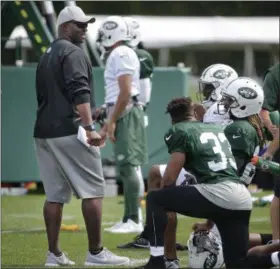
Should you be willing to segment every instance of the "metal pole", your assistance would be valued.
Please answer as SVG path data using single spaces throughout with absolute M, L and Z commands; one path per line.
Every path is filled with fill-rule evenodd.
M 41 2 L 40 2 L 42 7 L 43 13 L 45 16 L 47 23 L 48 26 L 54 37 L 57 37 L 56 17 L 56 14 L 53 5 L 52 1 L 43 1 Z
M 250 77 L 254 77 L 256 74 L 255 65 L 254 52 L 253 48 L 251 44 L 246 44 L 244 48 L 244 75 Z

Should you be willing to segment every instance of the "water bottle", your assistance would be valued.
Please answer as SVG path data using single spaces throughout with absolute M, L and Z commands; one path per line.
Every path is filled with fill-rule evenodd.
M 264 171 L 265 171 L 269 172 L 273 174 L 280 175 L 280 164 L 275 162 L 263 159 L 258 156 L 254 156 L 251 160 L 252 164 L 256 166 L 258 168 Z

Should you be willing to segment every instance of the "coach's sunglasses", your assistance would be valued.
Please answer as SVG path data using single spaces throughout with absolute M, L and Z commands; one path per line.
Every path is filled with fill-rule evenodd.
M 69 23 L 71 23 L 75 24 L 78 28 L 83 29 L 87 28 L 88 24 L 89 23 L 85 23 L 74 21 L 69 21 Z

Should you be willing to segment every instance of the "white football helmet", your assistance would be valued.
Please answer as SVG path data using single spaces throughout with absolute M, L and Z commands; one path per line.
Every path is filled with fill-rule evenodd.
M 115 44 L 120 41 L 130 41 L 132 37 L 130 32 L 130 28 L 123 18 L 120 16 L 108 16 L 101 24 L 101 25 L 98 30 L 97 43 L 101 46 L 108 48 L 112 47 Z
M 213 103 L 213 102 L 221 100 L 222 94 L 221 96 L 223 90 L 230 82 L 238 77 L 237 72 L 231 67 L 227 65 L 223 64 L 213 64 L 205 69 L 202 74 L 198 82 L 199 84 L 199 90 L 197 94 L 198 98 L 207 110 Z
M 234 116 L 238 118 L 244 118 L 255 114 L 259 114 L 261 110 L 263 104 L 264 98 L 264 93 L 262 88 L 259 83 L 254 80 L 250 78 L 244 77 L 239 77 L 228 85 L 222 95 L 222 98 L 218 105 L 218 110 L 219 114 L 221 113 L 219 109 L 219 105 L 224 106 L 224 111 L 229 112 Z
M 124 17 L 124 19 L 130 28 L 132 38 L 128 43 L 130 46 L 134 48 L 135 47 L 140 43 L 141 39 L 141 35 L 140 26 L 138 22 L 134 19 L 130 17 Z
M 198 232 L 196 233 L 192 232 L 188 241 L 189 265 L 190 268 L 203 268 L 205 269 L 220 268 L 223 266 L 224 262 L 222 246 L 221 242 L 215 234 L 211 232 Z

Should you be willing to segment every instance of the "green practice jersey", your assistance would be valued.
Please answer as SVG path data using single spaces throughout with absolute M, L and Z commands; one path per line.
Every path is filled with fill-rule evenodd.
M 279 127 L 280 125 L 280 113 L 276 110 L 272 112 L 270 112 L 270 119 L 274 126 L 275 125 Z
M 140 63 L 140 79 L 151 78 L 153 73 L 154 67 L 154 63 L 152 55 L 147 51 L 143 49 L 136 49 L 135 51 L 139 59 Z
M 164 138 L 170 154 L 177 152 L 186 153 L 186 161 L 184 165 L 185 169 L 196 176 L 198 183 L 216 183 L 220 181 L 230 180 L 235 181 L 240 181 L 237 175 L 237 169 L 234 157 L 231 151 L 229 143 L 221 126 L 212 124 L 207 124 L 199 122 L 181 122 L 174 125 L 169 129 Z
M 265 75 L 263 90 L 264 90 L 264 94 L 265 98 L 264 99 L 263 108 L 268 110 L 269 111 L 273 111 L 278 110 L 279 114 L 280 112 L 280 62 L 269 69 L 268 70 Z
M 255 129 L 247 120 L 235 120 L 230 124 L 226 127 L 224 131 L 227 138 L 230 143 L 232 152 L 237 164 L 238 168 L 238 173 L 240 176 L 243 172 L 245 165 L 250 162 L 252 157 L 253 157 L 257 147 L 259 147 L 259 138 Z M 258 154 L 258 152 L 255 153 Z

